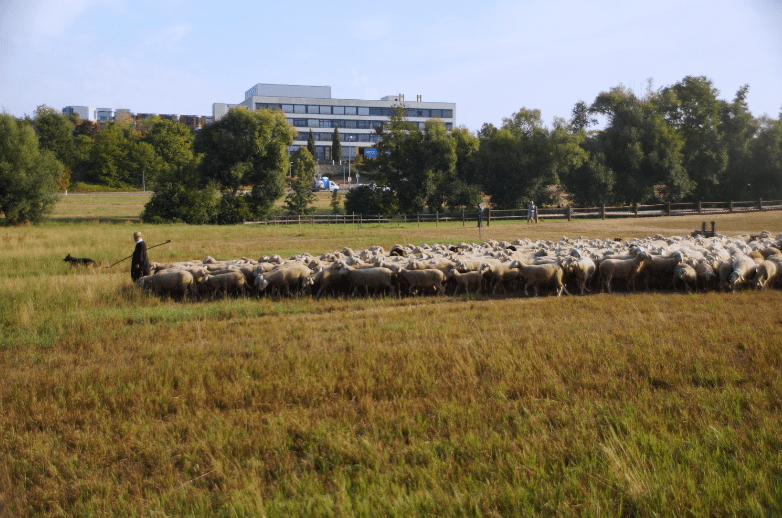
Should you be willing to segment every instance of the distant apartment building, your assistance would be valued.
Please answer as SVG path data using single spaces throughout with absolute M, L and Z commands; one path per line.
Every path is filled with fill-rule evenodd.
M 306 145 L 311 130 L 316 143 L 316 160 L 324 160 L 330 157 L 334 128 L 338 128 L 343 158 L 354 158 L 358 155 L 372 154 L 372 147 L 379 139 L 375 132 L 375 127 L 389 120 L 395 106 L 404 107 L 408 121 L 418 124 L 422 128 L 427 119 L 441 119 L 449 131 L 454 127 L 456 104 L 443 102 L 424 102 L 419 95 L 415 102 L 405 100 L 404 95 L 386 96 L 379 100 L 332 99 L 330 86 L 313 86 L 266 84 L 259 83 L 245 91 L 245 100 L 237 104 L 213 103 L 213 119 L 218 122 L 232 107 L 241 106 L 251 110 L 264 109 L 280 110 L 285 113 L 288 123 L 298 131 L 290 151 Z
M 183 124 L 193 131 L 198 131 L 204 126 L 212 123 L 212 117 L 208 116 L 143 113 L 133 114 L 130 109 L 95 108 L 87 106 L 68 106 L 62 109 L 62 112 L 65 116 L 74 114 L 78 115 L 80 119 L 95 121 L 102 125 L 112 121 L 126 119 L 134 121 L 137 125 L 142 121 L 156 116 L 161 119 L 174 121 Z

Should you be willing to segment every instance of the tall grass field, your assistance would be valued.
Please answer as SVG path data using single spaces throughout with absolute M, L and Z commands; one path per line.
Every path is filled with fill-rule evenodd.
M 153 261 L 319 253 L 377 245 L 476 242 L 489 240 L 634 237 L 684 235 L 701 227 L 701 217 L 503 224 L 478 229 L 460 224 L 228 226 L 142 225 L 128 209 L 91 208 L 89 197 L 81 197 L 41 227 L 0 228 L 0 516 L 216 516 L 220 517 L 359 516 L 567 516 L 674 517 L 782 515 L 782 290 L 695 294 L 648 292 L 552 297 L 292 298 L 245 298 L 183 303 L 141 293 L 130 281 L 128 261 L 105 268 L 133 252 L 132 232 L 140 229 L 149 245 L 172 241 L 148 252 Z M 709 216 L 727 236 L 782 232 L 782 212 Z M 62 259 L 68 254 L 102 261 L 104 268 L 72 269 Z

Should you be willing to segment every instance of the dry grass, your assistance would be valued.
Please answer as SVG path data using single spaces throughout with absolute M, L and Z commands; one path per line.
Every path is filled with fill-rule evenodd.
M 183 304 L 145 296 L 131 287 L 125 262 L 111 270 L 71 270 L 61 259 L 68 253 L 111 262 L 131 253 L 131 232 L 140 227 L 151 244 L 171 238 L 173 243 L 149 252 L 157 260 L 321 252 L 373 244 L 477 241 L 477 229 L 458 225 L 393 227 L 214 227 L 60 224 L 0 230 L 0 366 L 4 375 L 0 388 L 0 516 L 418 516 L 605 516 L 766 516 L 782 513 L 782 386 L 781 291 L 690 295 L 652 294 L 525 299 L 427 298 L 420 299 L 238 300 Z M 693 217 L 484 227 L 482 239 L 638 236 L 684 234 L 701 226 Z M 729 235 L 781 230 L 779 213 L 721 216 L 716 229 Z

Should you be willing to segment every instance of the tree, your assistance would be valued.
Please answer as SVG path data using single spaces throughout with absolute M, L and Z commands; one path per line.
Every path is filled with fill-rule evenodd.
M 337 215 L 341 213 L 341 196 L 338 190 L 333 190 L 331 195 L 330 206 L 332 210 L 332 215 Z
M 124 128 L 119 124 L 111 122 L 97 136 L 95 142 L 91 147 L 86 172 L 87 179 L 95 183 L 117 188 L 141 188 L 147 178 L 152 181 L 166 168 L 166 164 L 151 145 L 141 140 L 137 131 L 131 127 Z
M 334 161 L 341 161 L 341 144 L 339 132 L 337 127 L 335 127 L 332 138 L 331 155 L 331 159 Z
M 346 193 L 344 205 L 346 214 L 396 214 L 399 210 L 399 208 L 396 197 L 390 188 L 373 184 L 371 185 L 365 185 L 353 188 Z
M 197 133 L 193 144 L 194 152 L 204 154 L 199 169 L 202 186 L 213 183 L 229 191 L 229 195 L 236 196 L 241 185 L 253 185 L 249 203 L 255 215 L 262 216 L 270 211 L 275 201 L 284 194 L 286 174 L 289 166 L 287 148 L 293 141 L 295 131 L 286 121 L 283 112 L 263 110 L 253 112 L 240 108 L 235 108 L 217 122 L 204 128 Z
M 726 105 L 721 117 L 721 131 L 723 142 L 727 155 L 727 165 L 725 170 L 724 179 L 723 199 L 750 199 L 755 197 L 759 191 L 761 197 L 768 194 L 758 190 L 764 186 L 750 177 L 759 170 L 752 163 L 753 145 L 760 129 L 758 122 L 749 111 L 746 101 L 746 96 L 749 89 L 749 85 L 744 85 L 738 90 L 732 104 Z
M 766 199 L 782 199 L 782 113 L 779 118 L 774 120 L 762 116 L 759 121 L 759 130 L 757 136 L 751 143 L 749 165 L 745 179 L 747 184 L 747 194 Z
M 312 156 L 306 148 L 300 148 L 291 155 L 292 161 L 292 180 L 291 184 L 293 192 L 286 197 L 286 205 L 290 213 L 294 215 L 306 215 L 314 213 L 315 207 L 310 207 L 315 197 L 312 191 L 312 183 L 314 182 L 315 162 Z
M 606 92 L 601 92 L 590 107 L 591 112 L 607 116 L 608 126 L 596 136 L 596 149 L 603 154 L 599 159 L 600 167 L 593 163 L 591 169 L 606 181 L 613 177 L 614 189 L 610 196 L 605 197 L 615 202 L 626 203 L 640 203 L 664 199 L 675 201 L 685 198 L 692 190 L 693 186 L 682 164 L 682 138 L 675 128 L 668 123 L 658 109 L 661 100 L 658 96 L 640 100 L 629 90 L 620 85 Z
M 552 130 L 545 128 L 540 118 L 540 111 L 523 108 L 505 120 L 501 129 L 484 132 L 487 136 L 481 137 L 479 150 L 476 154 L 476 164 L 485 192 L 491 196 L 492 205 L 503 208 L 516 208 L 525 206 L 530 200 L 537 200 L 542 203 L 550 203 L 555 200 L 548 187 L 560 183 L 560 175 L 582 163 L 587 155 L 578 145 L 584 137 L 578 133 L 572 134 L 564 121 L 559 121 Z
M 725 102 L 717 99 L 718 92 L 707 77 L 686 76 L 682 81 L 662 90 L 660 97 L 660 109 L 669 123 L 679 131 L 683 140 L 682 153 L 682 164 L 690 179 L 695 183 L 691 196 L 700 200 L 719 199 L 728 194 L 723 186 L 728 159 L 728 154 L 723 144 L 720 129 L 720 116 L 726 107 Z
M 59 162 L 51 151 L 40 149 L 38 140 L 33 129 L 26 123 L 7 115 L 0 115 L 0 212 L 3 216 L 0 225 L 15 225 L 29 222 L 38 224 L 50 212 L 56 202 L 57 181 L 63 170 L 63 164 Z
M 32 123 L 39 141 L 40 148 L 53 152 L 56 158 L 68 168 L 72 167 L 74 163 L 74 138 L 73 134 L 75 126 L 69 119 L 52 108 L 45 105 L 39 105 L 36 110 Z
M 316 154 L 316 150 L 314 134 L 312 130 L 310 128 L 307 143 L 307 149 L 310 153 L 313 158 Z

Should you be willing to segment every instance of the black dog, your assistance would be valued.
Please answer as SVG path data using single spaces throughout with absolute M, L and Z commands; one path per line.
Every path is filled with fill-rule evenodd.
M 72 267 L 73 266 L 77 266 L 94 267 L 98 266 L 97 262 L 91 259 L 87 258 L 78 258 L 72 257 L 69 253 L 63 261 L 70 263 Z

